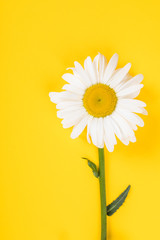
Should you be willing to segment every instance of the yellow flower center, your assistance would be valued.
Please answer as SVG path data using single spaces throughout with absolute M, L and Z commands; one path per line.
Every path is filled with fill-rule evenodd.
M 99 83 L 97 84 L 90 86 L 92 87 L 87 88 L 84 94 L 83 99 L 83 105 L 89 114 L 93 116 L 98 118 L 101 117 L 106 117 L 106 116 L 111 114 L 115 109 L 117 102 L 117 98 L 116 94 L 114 90 L 108 86 L 104 84 Z

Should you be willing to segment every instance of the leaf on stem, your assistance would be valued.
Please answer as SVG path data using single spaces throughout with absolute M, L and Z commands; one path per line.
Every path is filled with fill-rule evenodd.
M 97 179 L 99 176 L 99 172 L 96 165 L 88 159 L 83 157 L 81 158 L 84 159 L 88 161 L 88 165 L 92 170 L 93 174 Z
M 124 202 L 127 196 L 131 186 L 129 185 L 126 189 L 119 197 L 106 207 L 107 209 L 106 208 L 107 214 L 108 216 L 112 216 L 120 207 Z

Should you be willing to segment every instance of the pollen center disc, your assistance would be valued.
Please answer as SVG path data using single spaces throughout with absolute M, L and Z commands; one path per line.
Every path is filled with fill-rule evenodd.
M 99 83 L 97 84 L 90 86 L 92 87 L 87 88 L 84 94 L 83 99 L 83 105 L 89 114 L 93 116 L 98 118 L 100 117 L 104 117 L 111 114 L 115 109 L 117 102 L 117 98 L 116 94 L 114 90 L 108 86 L 104 84 Z

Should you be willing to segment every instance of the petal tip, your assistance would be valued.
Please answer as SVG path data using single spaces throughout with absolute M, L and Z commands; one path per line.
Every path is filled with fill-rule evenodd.
M 145 108 L 143 111 L 143 115 L 148 115 L 148 112 Z
M 71 132 L 70 138 L 71 136 L 71 139 L 75 139 L 76 138 Z
M 118 58 L 120 56 L 116 53 L 112 56 Z
M 107 150 L 110 152 L 113 152 L 114 151 L 114 147 Z
M 54 92 L 49 92 L 49 96 L 50 98 L 54 96 Z
M 131 63 L 128 63 L 127 65 L 130 70 L 131 67 Z
M 139 77 L 143 80 L 144 77 L 143 74 L 138 74 Z

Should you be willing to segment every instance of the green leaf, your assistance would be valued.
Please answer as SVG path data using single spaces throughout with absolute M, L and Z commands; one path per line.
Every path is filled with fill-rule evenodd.
M 83 157 L 81 158 L 84 159 L 88 161 L 88 165 L 92 170 L 93 174 L 97 179 L 99 176 L 99 172 L 96 165 L 88 159 Z
M 127 196 L 131 186 L 129 185 L 126 189 L 119 197 L 106 207 L 107 214 L 108 216 L 112 216 L 120 207 L 124 202 Z

